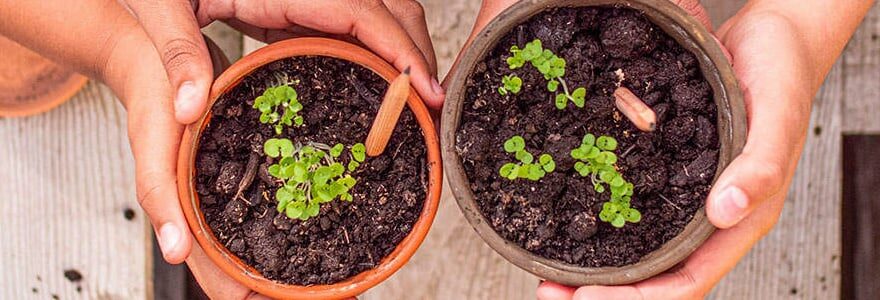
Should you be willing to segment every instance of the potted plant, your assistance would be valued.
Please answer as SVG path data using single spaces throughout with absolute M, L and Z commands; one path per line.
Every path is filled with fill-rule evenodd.
M 545 279 L 569 285 L 611 285 L 632 283 L 663 272 L 684 259 L 714 231 L 702 208 L 714 180 L 743 147 L 746 129 L 743 99 L 730 64 L 709 32 L 683 10 L 668 1 L 634 0 L 550 0 L 546 1 L 519 1 L 496 17 L 473 40 L 450 77 L 441 123 L 442 150 L 449 183 L 462 211 L 479 235 L 494 249 L 517 266 Z
M 425 237 L 434 217 L 439 200 L 442 176 L 438 140 L 428 111 L 414 91 L 407 99 L 408 110 L 403 111 L 384 154 L 366 158 L 363 143 L 389 81 L 399 74 L 393 67 L 367 50 L 345 42 L 321 38 L 300 38 L 273 43 L 243 58 L 220 75 L 212 87 L 209 110 L 201 120 L 187 127 L 181 144 L 178 166 L 179 195 L 184 213 L 197 241 L 214 263 L 234 279 L 258 292 L 274 298 L 308 298 L 335 299 L 355 296 L 386 279 L 409 259 Z

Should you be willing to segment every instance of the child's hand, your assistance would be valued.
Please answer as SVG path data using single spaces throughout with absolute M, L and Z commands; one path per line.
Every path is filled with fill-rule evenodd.
M 175 118 L 182 123 L 190 123 L 198 119 L 204 110 L 212 81 L 212 69 L 206 46 L 199 28 L 219 19 L 253 37 L 268 42 L 304 35 L 315 35 L 315 30 L 330 34 L 351 35 L 402 71 L 407 65 L 412 67 L 413 85 L 431 108 L 438 109 L 442 104 L 444 93 L 436 79 L 436 67 L 434 51 L 428 32 L 422 8 L 415 0 L 360 0 L 356 1 L 334 0 L 261 0 L 255 1 L 187 0 L 169 0 L 155 1 L 125 0 L 120 2 L 126 5 L 143 26 L 159 53 L 172 87 L 175 91 L 174 102 Z

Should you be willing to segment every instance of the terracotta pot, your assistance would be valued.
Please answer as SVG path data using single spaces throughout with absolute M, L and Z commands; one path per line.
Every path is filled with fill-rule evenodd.
M 228 275 L 244 285 L 260 293 L 274 298 L 293 299 L 336 299 L 353 297 L 382 282 L 405 264 L 423 241 L 432 223 L 438 207 L 442 181 L 442 171 L 438 138 L 428 111 L 414 89 L 406 103 L 414 114 L 422 130 L 427 151 L 430 182 L 426 192 L 427 197 L 419 218 L 408 235 L 398 245 L 393 252 L 383 259 L 377 267 L 358 274 L 342 282 L 326 285 L 301 286 L 284 284 L 265 278 L 256 270 L 242 261 L 222 245 L 212 233 L 199 206 L 199 199 L 195 189 L 196 170 L 194 165 L 200 136 L 211 118 L 210 110 L 197 122 L 187 127 L 183 136 L 178 163 L 178 185 L 180 201 L 186 218 L 197 241 L 211 260 Z M 220 75 L 214 83 L 210 94 L 209 107 L 213 105 L 220 96 L 235 86 L 245 77 L 263 65 L 285 58 L 299 56 L 328 56 L 353 62 L 373 71 L 388 81 L 394 79 L 399 73 L 389 64 L 371 52 L 349 43 L 323 38 L 299 38 L 274 43 L 245 56 Z
M 4 37 L 0 36 L 0 64 L 0 117 L 16 117 L 34 115 L 50 110 L 65 102 L 76 94 L 89 81 L 86 77 L 64 68 L 18 44 Z
M 456 135 L 460 121 L 468 77 L 475 66 L 494 47 L 496 43 L 514 27 L 548 8 L 557 7 L 618 5 L 643 11 L 647 17 L 697 57 L 702 71 L 713 90 L 718 113 L 717 126 L 721 148 L 715 179 L 742 149 L 746 136 L 746 116 L 742 93 L 739 88 L 731 66 L 718 43 L 714 40 L 710 32 L 679 7 L 666 0 L 528 0 L 519 2 L 504 11 L 492 21 L 474 38 L 473 42 L 462 56 L 460 62 L 450 78 L 442 114 L 441 128 L 442 148 L 447 177 L 460 208 L 477 233 L 494 249 L 512 263 L 523 269 L 547 280 L 574 286 L 587 285 L 611 285 L 626 284 L 642 280 L 669 269 L 681 261 L 704 242 L 715 229 L 708 219 L 702 207 L 682 232 L 658 249 L 648 254 L 636 263 L 621 267 L 586 268 L 538 256 L 505 239 L 496 233 L 480 211 L 455 147 Z

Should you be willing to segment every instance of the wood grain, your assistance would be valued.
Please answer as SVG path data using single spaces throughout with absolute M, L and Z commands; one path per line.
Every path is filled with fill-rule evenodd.
M 149 265 L 151 257 L 148 253 L 150 232 L 136 202 L 134 186 L 134 171 L 125 128 L 125 112 L 105 86 L 91 82 L 76 97 L 56 109 L 44 114 L 25 118 L 0 118 L 0 195 L 4 196 L 0 204 L 0 265 L 1 299 L 50 299 L 54 294 L 63 299 L 143 299 L 149 297 L 151 291 Z M 69 269 L 76 269 L 85 277 L 78 283 L 69 282 L 62 273 Z M 133 220 L 127 220 L 122 213 L 128 207 L 136 212 Z
M 843 129 L 844 133 L 860 134 L 871 133 L 875 134 L 880 133 L 880 4 L 875 4 L 849 43 L 843 58 L 846 77 L 845 84 L 845 96 L 843 100 Z

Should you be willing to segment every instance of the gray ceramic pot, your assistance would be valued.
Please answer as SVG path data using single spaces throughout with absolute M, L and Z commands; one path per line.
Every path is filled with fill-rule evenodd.
M 719 161 L 715 179 L 741 151 L 746 139 L 746 116 L 742 93 L 739 88 L 731 66 L 719 45 L 708 30 L 679 7 L 666 0 L 527 0 L 518 2 L 504 11 L 486 26 L 474 39 L 449 77 L 446 101 L 442 111 L 441 130 L 441 139 L 443 159 L 451 189 L 464 215 L 483 240 L 504 257 L 515 265 L 544 279 L 568 285 L 610 285 L 627 284 L 645 279 L 669 269 L 684 259 L 705 241 L 715 229 L 706 216 L 705 210 L 701 208 L 681 233 L 634 264 L 618 267 L 585 268 L 538 256 L 505 239 L 495 232 L 479 210 L 455 145 L 466 89 L 467 78 L 476 65 L 495 45 L 505 35 L 514 27 L 548 8 L 557 7 L 618 5 L 639 10 L 695 56 L 699 61 L 702 72 L 713 89 L 718 113 L 717 124 L 720 146 Z

